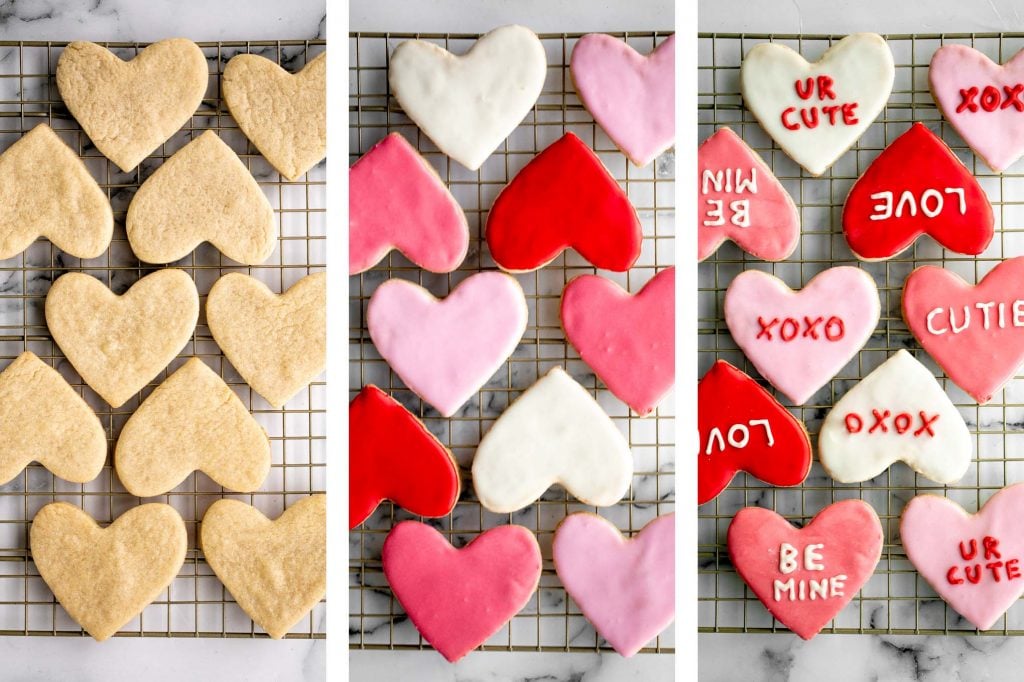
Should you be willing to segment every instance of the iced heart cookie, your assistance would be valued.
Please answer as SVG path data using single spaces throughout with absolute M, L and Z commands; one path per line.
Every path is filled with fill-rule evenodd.
M 206 512 L 201 522 L 200 543 L 204 558 L 241 608 L 274 639 L 280 639 L 326 595 L 326 495 L 319 494 L 306 497 L 288 507 L 280 517 L 272 521 L 255 508 L 241 501 L 230 499 L 217 500 Z
M 23 251 L 40 236 L 47 238 L 58 248 L 78 258 L 96 258 L 106 250 L 112 237 L 113 220 L 110 203 L 77 154 L 69 147 L 45 123 L 36 126 L 0 155 L 0 260 L 11 258 Z
M 698 383 L 698 504 L 704 504 L 714 499 L 728 486 L 737 472 L 744 471 L 771 485 L 783 487 L 799 485 L 806 479 L 811 467 L 811 443 L 804 424 L 794 416 L 769 393 L 743 372 L 723 360 L 717 360 Z
M 698 260 L 702 261 L 711 256 L 724 241 L 730 240 L 755 257 L 771 261 L 783 260 L 791 255 L 800 240 L 800 215 L 790 196 L 760 157 L 731 129 L 723 127 L 702 143 L 698 150 L 698 209 L 697 214 Z
M 454 271 L 466 257 L 469 240 L 467 220 L 461 208 L 434 169 L 399 133 L 391 133 L 378 143 L 351 167 L 349 178 L 349 275 L 363 273 L 382 260 L 392 249 L 396 249 L 418 266 L 432 272 L 444 273 Z
M 893 86 L 895 71 L 892 53 L 884 39 L 875 33 L 856 33 L 848 36 L 831 46 L 817 62 L 809 63 L 798 53 L 782 44 L 764 43 L 754 46 L 742 60 L 740 75 L 744 103 L 765 130 L 790 157 L 814 176 L 822 175 L 869 127 L 885 106 Z
M 626 540 L 615 526 L 600 516 L 590 513 L 574 513 L 566 517 L 557 527 L 552 544 L 552 555 L 558 577 L 569 594 L 600 635 L 622 656 L 630 658 L 674 621 L 675 580 L 674 573 L 674 513 L 657 517 L 632 538 Z
M 194 42 L 184 39 L 167 39 L 149 45 L 127 63 L 96 43 L 78 41 L 70 43 L 62 53 L 56 67 L 56 83 L 63 101 L 99 151 L 127 173 L 187 123 L 200 104 L 207 89 L 209 77 L 207 61 L 201 49 Z
M 596 268 L 622 272 L 630 269 L 640 255 L 642 236 L 640 221 L 626 194 L 596 155 L 571 131 L 549 146 L 529 162 L 498 195 L 488 215 L 486 226 L 486 238 L 492 257 L 501 268 L 509 272 L 525 272 L 535 270 L 551 262 L 567 248 L 573 248 Z
M 526 328 L 528 313 L 522 288 L 513 277 L 499 272 L 482 272 L 466 278 L 443 300 L 436 299 L 425 289 L 405 280 L 391 279 L 379 286 L 370 298 L 366 313 L 367 329 L 377 350 L 406 385 L 446 417 L 452 416 L 492 377 L 515 349 Z
M 533 32 L 523 26 L 511 25 L 495 29 L 480 38 L 465 55 L 456 56 L 436 44 L 423 40 L 409 40 L 399 44 L 391 56 L 388 76 L 391 92 L 407 116 L 447 155 L 471 170 L 477 170 L 532 109 L 540 94 L 545 80 L 547 63 L 543 45 Z
M 184 271 L 173 269 L 157 271 L 140 279 L 123 295 L 116 295 L 97 279 L 82 273 L 66 273 L 54 282 L 46 296 L 45 315 L 48 328 L 54 340 L 85 382 L 113 407 L 120 407 L 162 371 L 191 338 L 198 318 L 199 300 L 195 284 Z
M 773 275 L 754 270 L 745 271 L 736 277 L 727 289 L 724 305 L 725 319 L 732 337 L 761 374 L 796 405 L 804 404 L 848 363 L 869 339 L 880 318 L 880 301 L 876 285 L 870 275 L 856 267 L 840 266 L 826 269 L 813 278 L 801 291 L 795 292 Z
M 534 534 L 522 526 L 512 525 L 493 528 L 482 533 L 461 549 L 454 548 L 441 533 L 427 525 L 416 521 L 402 521 L 389 532 L 382 550 L 383 571 L 395 597 L 425 640 L 450 662 L 455 662 L 483 643 L 509 621 L 528 603 L 539 583 L 542 564 L 541 552 Z
M 586 390 L 559 367 L 555 367 L 521 394 L 501 415 L 482 439 L 474 456 L 472 475 L 476 496 L 484 507 L 495 513 L 512 513 L 534 502 L 552 485 L 558 484 L 582 503 L 595 506 L 609 506 L 621 500 L 629 488 L 633 471 L 633 459 L 628 443 L 617 427 Z
M 851 249 L 858 258 L 870 261 L 891 258 L 907 248 L 922 234 L 928 234 L 945 248 L 962 254 L 977 255 L 985 251 L 993 236 L 994 219 L 991 205 L 984 191 L 971 173 L 942 140 L 919 121 L 889 145 L 872 163 L 851 189 L 843 209 L 843 230 Z
M 674 304 L 675 268 L 669 267 L 656 274 L 640 291 L 632 295 L 610 280 L 596 275 L 584 275 L 574 278 L 563 290 L 560 312 L 562 324 L 567 338 L 583 359 L 612 392 L 641 416 L 649 415 L 674 386 Z
M 127 236 L 133 251 L 140 260 L 149 263 L 171 263 L 186 257 L 202 242 L 209 242 L 231 260 L 248 265 L 259 264 L 269 258 L 277 244 L 276 221 L 272 207 L 255 180 L 235 153 L 212 131 L 208 130 L 179 150 L 145 180 L 130 203 L 126 219 Z
M 881 555 L 884 533 L 878 517 L 870 505 L 860 500 L 844 500 L 827 506 L 802 528 L 796 528 L 774 511 L 756 507 L 746 507 L 739 510 L 730 524 L 727 537 L 729 555 L 737 572 L 773 616 L 781 623 L 805 640 L 811 639 L 849 603 L 874 572 Z
M 32 520 L 30 531 L 31 558 L 44 581 L 70 616 L 97 641 L 104 641 L 139 614 L 168 587 L 183 565 L 187 547 L 186 526 L 176 510 L 167 504 L 151 503 L 131 508 L 103 529 L 85 512 L 65 502 L 53 502 L 42 507 Z
M 620 150 L 637 166 L 645 166 L 675 143 L 675 66 L 674 35 L 670 35 L 647 56 L 641 55 L 624 41 L 606 34 L 588 34 L 578 40 L 572 51 L 570 73 L 577 92 L 585 107 Z
M 450 513 L 458 500 L 461 487 L 458 467 L 451 453 L 414 415 L 376 386 L 366 385 L 349 405 L 349 523 L 351 529 L 363 523 L 384 500 L 388 500 L 414 514 L 426 517 L 441 517 Z
M 266 433 L 227 384 L 198 358 L 191 358 L 153 391 L 125 423 L 115 448 L 114 462 L 118 477 L 129 492 L 139 497 L 150 497 L 166 493 L 176 487 L 194 470 L 202 471 L 222 487 L 239 492 L 250 492 L 259 488 L 270 471 L 270 443 Z
M 321 272 L 306 276 L 291 286 L 285 293 L 278 295 L 257 279 L 238 273 L 229 273 L 218 279 L 210 290 L 206 304 L 206 319 L 213 338 L 242 378 L 274 408 L 279 408 L 324 371 L 326 359 L 326 273 Z
M 819 437 L 819 460 L 830 476 L 837 481 L 847 483 L 868 481 L 883 472 L 896 461 L 902 461 L 923 476 L 942 484 L 953 484 L 965 474 L 970 464 L 973 450 L 971 435 L 959 412 L 930 371 L 905 350 L 901 349 L 863 379 L 836 403 L 823 422 Z
M 224 100 L 240 128 L 269 163 L 290 182 L 296 180 L 326 156 L 326 52 L 310 60 L 297 74 L 291 74 L 269 59 L 254 54 L 240 54 L 230 59 L 222 74 L 221 85 Z

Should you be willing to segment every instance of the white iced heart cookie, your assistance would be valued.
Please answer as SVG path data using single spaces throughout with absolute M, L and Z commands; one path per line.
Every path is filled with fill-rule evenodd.
M 580 501 L 588 505 L 607 506 L 617 503 L 627 492 L 633 472 L 633 458 L 626 439 L 589 393 L 562 369 L 557 366 L 526 390 L 499 418 L 483 438 L 474 457 L 472 472 L 475 493 L 483 506 L 496 513 L 511 513 L 534 502 L 553 484 L 559 484 Z
M 511 25 L 498 28 L 481 37 L 466 55 L 456 56 L 437 45 L 423 40 L 411 40 L 401 43 L 392 54 L 388 77 L 392 93 L 403 110 L 443 152 L 471 170 L 476 170 L 526 116 L 540 95 L 546 75 L 546 57 L 543 45 L 533 32 L 523 26 Z
M 789 47 L 770 43 L 757 44 L 741 62 L 741 87 L 745 104 L 761 125 L 787 154 L 814 176 L 820 176 L 864 133 L 885 106 L 894 83 L 895 69 L 891 50 L 881 36 L 871 33 L 857 33 L 846 37 L 827 50 L 820 60 L 811 64 Z
M 923 476 L 942 484 L 953 484 L 966 473 L 972 458 L 972 439 L 963 418 L 929 370 L 905 350 L 900 350 L 864 378 L 837 402 L 822 424 L 819 439 L 820 462 L 832 478 L 843 483 L 863 482 L 874 478 L 896 461 L 902 461 Z

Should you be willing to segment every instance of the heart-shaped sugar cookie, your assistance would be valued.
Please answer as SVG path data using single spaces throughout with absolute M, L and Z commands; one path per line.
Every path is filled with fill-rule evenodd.
M 306 276 L 280 295 L 274 293 L 260 281 L 240 273 L 230 273 L 217 280 L 209 292 L 206 305 L 207 323 L 213 337 L 233 366 L 252 388 L 276 408 L 280 408 L 299 391 L 323 372 L 326 359 L 326 272 Z
M 269 258 L 277 243 L 274 211 L 259 185 L 239 158 L 213 131 L 208 130 L 179 150 L 143 183 L 129 205 L 126 220 L 127 236 L 133 251 L 140 260 L 149 263 L 170 263 L 184 258 L 203 242 L 209 242 L 228 258 L 246 265 L 260 264 Z
M 299 73 L 290 74 L 273 61 L 257 55 L 240 54 L 230 59 L 223 72 L 221 83 L 224 100 L 240 128 L 272 166 L 290 181 L 294 181 L 326 156 L 326 52 L 312 59 Z
M 113 407 L 121 406 L 163 370 L 191 338 L 198 318 L 199 300 L 195 284 L 184 271 L 173 269 L 157 271 L 140 279 L 124 295 L 118 296 L 97 279 L 82 273 L 66 273 L 54 282 L 46 296 L 45 313 L 47 325 L 54 340 L 85 382 Z
M 105 528 L 101 528 L 87 513 L 67 503 L 55 502 L 44 506 L 33 518 L 30 531 L 30 548 L 33 562 L 44 580 L 68 614 L 99 642 L 105 640 L 145 609 L 174 579 L 184 562 L 187 546 L 187 534 L 184 522 L 172 506 L 156 503 L 146 504 L 130 509 Z
M 62 99 L 99 151 L 127 173 L 187 123 L 202 101 L 209 79 L 207 61 L 201 49 L 192 41 L 178 38 L 159 41 L 148 46 L 130 61 L 125 62 L 106 49 L 94 43 L 78 41 L 70 43 L 63 51 L 56 68 L 56 82 Z
M 274 639 L 280 639 L 326 595 L 326 496 L 318 493 L 291 505 L 277 520 L 271 521 L 255 508 L 238 500 L 226 499 L 215 502 L 206 512 L 201 523 L 200 542 L 205 559 L 242 609 Z

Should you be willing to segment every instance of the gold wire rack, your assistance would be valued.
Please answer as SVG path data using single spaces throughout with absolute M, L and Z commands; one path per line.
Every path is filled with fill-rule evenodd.
M 454 454 L 462 472 L 464 493 L 451 514 L 442 519 L 425 519 L 461 547 L 485 529 L 516 522 L 536 532 L 545 559 L 538 591 L 521 613 L 483 645 L 484 650 L 591 652 L 609 650 L 560 586 L 551 561 L 550 544 L 555 526 L 570 512 L 594 510 L 613 521 L 623 532 L 635 533 L 649 521 L 674 509 L 674 400 L 668 396 L 654 415 L 638 419 L 597 380 L 565 339 L 558 319 L 562 288 L 575 275 L 596 272 L 584 259 L 568 251 L 540 270 L 516 276 L 526 294 L 529 311 L 528 329 L 513 355 L 479 393 L 453 417 L 446 420 L 404 386 L 374 349 L 365 325 L 366 303 L 378 284 L 392 276 L 412 280 L 441 297 L 472 273 L 496 268 L 481 237 L 489 207 L 502 187 L 536 154 L 569 130 L 594 149 L 627 191 L 643 222 L 644 240 L 641 258 L 628 273 L 600 272 L 635 292 L 658 271 L 674 263 L 674 154 L 669 151 L 643 170 L 631 166 L 585 110 L 574 92 L 568 70 L 571 49 L 581 34 L 541 34 L 548 61 L 547 79 L 537 105 L 503 145 L 475 172 L 449 161 L 403 113 L 390 95 L 386 74 L 390 54 L 400 41 L 415 38 L 428 39 L 456 53 L 464 53 L 480 35 L 474 34 L 423 34 L 353 33 L 349 41 L 350 154 L 352 163 L 389 132 L 400 131 L 439 173 L 465 211 L 470 225 L 470 254 L 455 273 L 436 275 L 422 271 L 394 251 L 374 269 L 350 279 L 350 397 L 369 382 L 378 385 L 415 413 Z M 536 503 L 514 514 L 494 514 L 482 508 L 473 495 L 468 472 L 479 439 L 512 400 L 553 366 L 562 366 L 589 390 L 629 439 L 637 468 L 628 497 L 616 506 L 599 509 L 578 503 L 560 488 L 550 490 Z M 416 518 L 387 502 L 349 535 L 350 647 L 354 649 L 423 649 L 427 646 L 391 594 L 381 569 L 381 548 L 388 531 L 401 519 Z M 668 33 L 617 33 L 644 54 L 667 37 Z M 650 653 L 673 653 L 674 639 L 671 627 L 643 651 Z
M 733 571 L 725 544 L 727 528 L 737 509 L 750 505 L 771 508 L 800 526 L 833 501 L 857 497 L 871 504 L 882 520 L 886 541 L 877 571 L 851 603 L 824 629 L 824 633 L 1024 635 L 1024 609 L 1018 601 L 993 628 L 981 634 L 940 599 L 908 561 L 899 539 L 899 517 L 905 504 L 916 494 L 927 492 L 946 496 L 973 512 L 1001 487 L 1024 479 L 1024 457 L 1018 454 L 1024 442 L 1024 376 L 1019 375 L 987 405 L 980 406 L 947 378 L 908 332 L 901 313 L 902 286 L 910 271 L 923 264 L 937 264 L 975 283 L 1004 258 L 1024 254 L 1024 163 L 1019 162 L 1001 174 L 991 172 L 943 119 L 929 92 L 927 76 L 930 58 L 939 45 L 969 44 L 1002 64 L 1024 46 L 1024 34 L 907 34 L 885 36 L 897 63 L 895 84 L 886 108 L 861 139 L 820 178 L 809 177 L 776 146 L 744 107 L 739 87 L 739 61 L 757 43 L 772 41 L 788 45 L 813 61 L 843 35 L 722 34 L 699 34 L 698 99 L 699 139 L 705 139 L 721 126 L 730 126 L 762 156 L 799 206 L 803 228 L 798 250 L 789 260 L 774 264 L 758 261 L 729 243 L 699 267 L 698 321 L 699 369 L 701 376 L 719 357 L 760 378 L 730 337 L 723 319 L 723 293 L 736 274 L 749 268 L 772 272 L 794 288 L 802 286 L 820 271 L 834 265 L 856 265 L 873 276 L 880 291 L 882 313 L 878 328 L 859 355 L 805 405 L 790 410 L 807 424 L 816 451 L 821 421 L 840 396 L 897 350 L 908 349 L 937 376 L 966 421 L 975 439 L 974 465 L 957 485 L 943 486 L 919 476 L 901 463 L 863 484 L 839 484 L 827 476 L 816 459 L 805 484 L 794 488 L 774 488 L 742 473 L 720 496 L 699 508 L 698 551 L 698 625 L 700 632 L 785 632 Z M 945 251 L 929 238 L 919 239 L 912 248 L 890 260 L 873 263 L 859 262 L 849 250 L 841 230 L 841 210 L 851 185 L 883 148 L 918 120 L 940 135 L 979 180 L 993 205 L 998 230 L 989 248 L 976 258 Z
M 243 495 L 229 493 L 202 474 L 194 473 L 170 493 L 145 500 L 168 502 L 182 515 L 188 529 L 189 547 L 183 568 L 166 591 L 118 634 L 122 636 L 247 637 L 266 636 L 238 606 L 207 565 L 198 546 L 198 525 L 208 506 L 222 497 L 240 498 L 273 518 L 304 496 L 325 490 L 325 383 L 318 379 L 278 411 L 249 389 L 215 344 L 202 314 L 191 339 L 178 358 L 146 388 L 120 408 L 113 409 L 86 386 L 49 335 L 44 318 L 44 301 L 51 282 L 66 272 L 76 271 L 95 276 L 119 294 L 155 268 L 137 261 L 128 244 L 124 224 L 127 206 L 140 184 L 174 152 L 203 131 L 212 129 L 237 152 L 262 187 L 279 218 L 280 243 L 266 264 L 248 267 L 231 262 L 207 243 L 173 266 L 187 271 L 195 281 L 203 302 L 213 282 L 228 272 L 246 272 L 279 293 L 307 274 L 325 269 L 325 184 L 323 163 L 297 182 L 284 182 L 240 132 L 220 98 L 220 76 L 225 63 L 237 53 L 258 53 L 294 71 L 326 48 L 322 40 L 199 43 L 209 62 L 210 80 L 205 98 L 190 122 L 133 171 L 124 174 L 97 151 L 61 102 L 54 80 L 55 65 L 66 42 L 0 42 L 0 149 L 5 149 L 35 125 L 46 122 L 78 153 L 111 201 L 115 220 L 114 239 L 105 255 L 87 260 L 71 257 L 41 238 L 20 255 L 0 263 L 0 357 L 3 367 L 24 350 L 30 350 L 59 370 L 97 413 L 106 430 L 111 453 L 123 424 L 150 392 L 189 357 L 198 356 L 222 376 L 267 431 L 272 445 L 272 471 L 259 491 Z M 34 514 L 45 504 L 61 500 L 84 509 L 103 525 L 143 501 L 123 489 L 109 458 L 99 476 L 87 484 L 74 484 L 58 479 L 37 463 L 0 488 L 0 635 L 86 635 L 60 607 L 33 565 L 27 535 Z M 322 602 L 287 636 L 305 638 L 324 638 L 326 602 Z M 133 58 L 146 44 L 102 43 L 124 59 Z

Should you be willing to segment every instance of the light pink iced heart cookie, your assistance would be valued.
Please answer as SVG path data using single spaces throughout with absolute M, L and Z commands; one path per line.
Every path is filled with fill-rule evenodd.
M 1019 521 L 1024 517 L 1024 484 L 1015 484 L 999 490 L 976 514 L 968 514 L 956 503 L 935 495 L 921 495 L 913 498 L 904 509 L 900 525 L 901 540 L 909 560 L 944 601 L 980 630 L 987 630 L 1024 593 L 1024 532 Z
M 414 521 L 402 521 L 389 532 L 382 550 L 383 570 L 393 593 L 425 640 L 451 662 L 458 660 L 484 642 L 523 608 L 533 595 L 541 574 L 541 553 L 536 538 L 528 529 L 515 525 L 502 526 L 485 531 L 462 549 L 457 549 L 440 533 L 428 525 Z
M 734 279 L 726 293 L 724 306 L 725 320 L 733 338 L 757 369 L 759 373 L 797 405 L 803 404 L 843 368 L 868 340 L 879 321 L 880 303 L 877 288 L 870 275 L 855 267 L 841 266 L 827 269 L 816 276 L 800 292 L 795 292 L 773 275 L 753 270 L 743 272 Z
M 433 168 L 399 133 L 391 133 L 378 143 L 351 167 L 349 185 L 349 275 L 359 274 L 374 266 L 393 249 L 399 250 L 404 256 L 423 269 L 438 273 L 452 272 L 464 259 L 468 249 L 468 224 L 463 211 Z
M 936 50 L 929 65 L 929 83 L 934 98 L 943 114 L 970 147 L 995 171 L 1002 171 L 1016 161 L 1024 152 L 1024 51 L 1019 52 L 1003 65 L 999 65 L 977 50 L 964 45 L 947 45 Z
M 647 56 L 641 55 L 625 42 L 606 34 L 589 34 L 580 38 L 573 50 L 571 60 L 571 76 L 581 100 L 595 120 L 625 155 L 638 167 L 645 166 L 674 144 L 675 134 L 675 70 L 674 35 L 669 36 Z
M 366 314 L 368 331 L 377 350 L 407 386 L 446 417 L 450 417 L 491 378 L 513 351 L 526 329 L 528 311 L 522 289 L 513 277 L 500 272 L 484 272 L 469 277 L 461 283 L 443 300 L 437 299 L 425 289 L 405 280 L 391 279 L 379 286 L 370 299 Z
M 598 632 L 617 652 L 626 657 L 632 656 L 667 627 L 674 620 L 674 513 L 657 517 L 631 539 L 624 538 L 616 527 L 600 516 L 590 513 L 576 513 L 568 516 L 557 526 L 552 545 L 552 555 L 557 573 L 566 590 Z

